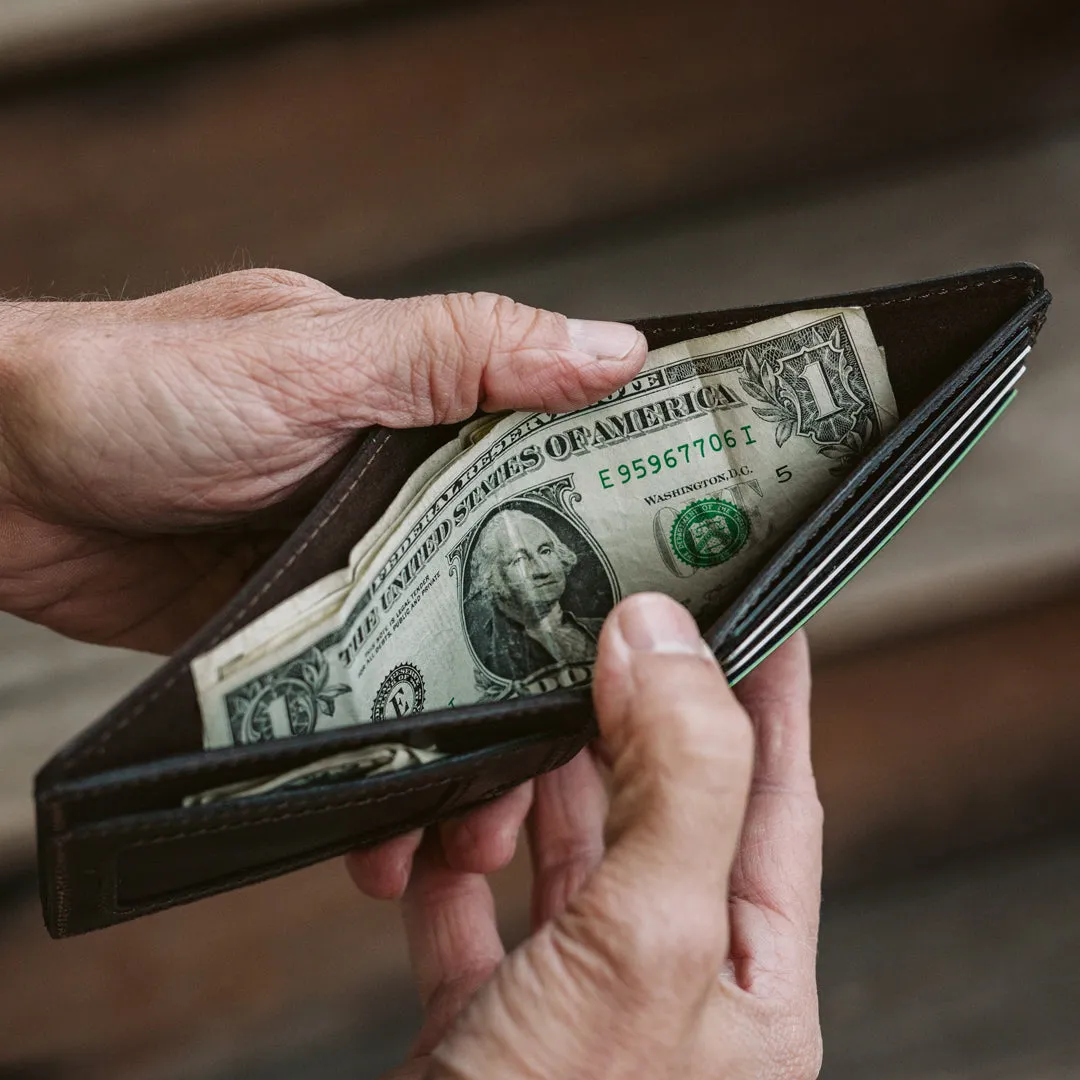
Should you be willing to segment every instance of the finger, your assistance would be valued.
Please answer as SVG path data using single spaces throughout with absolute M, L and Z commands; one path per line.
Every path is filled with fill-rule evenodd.
M 790 989 L 796 983 L 813 984 L 819 916 L 822 861 L 822 812 L 815 785 L 810 752 L 810 670 L 806 637 L 800 633 L 775 652 L 740 684 L 737 691 L 753 722 L 757 749 L 749 803 L 743 835 L 732 876 L 733 934 L 732 956 L 740 983 L 749 988 L 763 979 L 782 983 Z
M 609 857 L 635 856 L 646 847 L 655 867 L 648 878 L 661 880 L 669 866 L 687 875 L 687 884 L 726 885 L 731 859 L 700 858 L 702 851 L 734 853 L 745 808 L 752 756 L 751 731 L 744 714 L 687 610 L 661 594 L 647 593 L 630 597 L 616 608 L 604 629 L 594 677 L 594 697 L 603 744 L 612 768 L 613 794 L 608 826 Z
M 410 877 L 414 855 L 422 840 L 423 830 L 415 830 L 371 848 L 356 850 L 347 854 L 344 860 L 346 869 L 359 891 L 375 899 L 396 899 L 402 897 Z
M 515 854 L 517 839 L 533 800 L 533 784 L 528 782 L 467 814 L 461 818 L 445 822 L 440 827 L 443 848 L 449 867 L 460 872 L 479 874 L 490 874 L 506 866 Z
M 525 408 L 559 412 L 583 406 L 617 389 L 637 374 L 647 355 L 644 335 L 626 324 L 575 320 L 491 294 L 455 294 L 394 300 L 358 302 L 346 310 L 344 331 L 336 336 L 342 343 L 342 363 L 331 363 L 331 399 L 324 404 L 346 424 L 377 423 L 392 427 L 428 425 L 465 419 L 479 407 L 494 410 Z
M 449 868 L 436 833 L 430 833 L 416 855 L 412 877 L 404 895 L 402 910 L 413 973 L 425 1013 L 425 1022 L 414 1052 L 423 1055 L 436 1045 L 461 1009 L 502 960 L 505 952 L 496 926 L 493 897 L 483 875 L 463 874 Z
M 565 766 L 537 777 L 534 806 L 528 822 L 530 849 L 533 870 L 532 923 L 534 930 L 559 914 L 599 864 L 604 851 L 604 827 L 608 805 L 607 793 L 590 750 L 586 747 Z
M 753 742 L 750 725 L 688 613 L 666 597 L 644 593 L 618 604 L 601 632 L 592 687 L 598 722 L 611 764 L 612 796 L 606 831 L 607 850 L 599 866 L 561 914 L 534 934 L 494 975 L 492 984 L 436 1051 L 437 1060 L 454 1075 L 537 1075 L 552 1076 L 635 1075 L 653 1059 L 672 1064 L 674 1048 L 683 1052 L 697 1041 L 702 1019 L 718 988 L 718 974 L 727 954 L 727 886 L 749 788 Z
M 686 609 L 660 594 L 639 594 L 618 605 L 602 631 L 593 686 L 599 727 L 612 763 L 612 798 L 607 827 L 607 852 L 599 868 L 559 920 L 565 932 L 586 942 L 604 942 L 608 967 L 631 992 L 675 994 L 684 1003 L 707 993 L 728 953 L 727 887 L 746 804 L 752 761 L 752 733 L 746 718 Z

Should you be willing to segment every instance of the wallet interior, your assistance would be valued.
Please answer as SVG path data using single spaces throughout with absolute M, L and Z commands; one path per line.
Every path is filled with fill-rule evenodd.
M 409 475 L 456 430 L 433 428 L 402 431 L 375 429 L 363 433 L 346 468 L 300 527 L 230 603 L 141 686 L 57 754 L 37 776 L 40 868 L 46 923 L 57 937 L 87 930 L 269 876 L 454 815 L 572 757 L 595 731 L 587 691 L 561 691 L 534 698 L 473 705 L 270 743 L 206 751 L 189 662 L 273 606 L 347 562 L 351 546 L 374 524 Z M 769 646 L 755 628 L 774 618 L 773 645 L 803 621 L 812 606 L 844 582 L 864 549 L 841 542 L 852 522 L 864 520 L 887 483 L 895 506 L 879 512 L 882 535 L 926 496 L 911 478 L 937 452 L 942 475 L 991 420 L 1022 351 L 1040 329 L 1049 300 L 1037 268 L 1019 264 L 904 286 L 741 309 L 637 320 L 652 348 L 731 329 L 802 308 L 862 305 L 885 354 L 901 422 L 771 558 L 735 603 L 704 620 L 705 633 L 731 676 L 745 673 Z M 401 773 L 205 806 L 180 807 L 184 796 L 223 784 L 279 773 L 337 752 L 389 740 L 438 745 L 449 757 Z M 946 453 L 929 436 L 938 429 L 957 432 Z M 816 593 L 805 584 L 812 568 L 817 577 Z M 877 540 L 870 529 L 864 548 Z

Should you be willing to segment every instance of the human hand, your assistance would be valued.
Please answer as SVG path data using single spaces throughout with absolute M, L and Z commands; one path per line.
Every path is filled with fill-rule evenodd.
M 231 273 L 140 300 L 108 302 L 19 302 L 0 306 L 0 608 L 85 640 L 169 652 L 219 608 L 281 540 L 314 498 L 358 429 L 377 424 L 395 428 L 464 420 L 478 408 L 567 411 L 602 397 L 634 377 L 646 357 L 645 338 L 627 325 L 576 321 L 489 294 L 434 296 L 397 300 L 354 300 L 304 276 L 271 269 Z
M 385 1080 L 627 1078 L 698 1080 L 811 1080 L 821 1067 L 815 967 L 821 864 L 821 816 L 809 756 L 809 663 L 804 636 L 789 641 L 737 687 L 737 701 L 684 608 L 653 593 L 632 597 L 615 609 L 601 634 L 593 691 L 601 735 L 598 750 L 611 770 L 611 802 L 588 751 L 556 772 L 537 778 L 528 827 L 533 867 L 533 936 L 505 956 L 483 870 L 507 860 L 530 791 L 522 789 L 435 833 L 411 835 L 347 858 L 354 881 L 370 895 L 392 895 L 402 890 L 405 927 L 426 1019 L 410 1061 Z

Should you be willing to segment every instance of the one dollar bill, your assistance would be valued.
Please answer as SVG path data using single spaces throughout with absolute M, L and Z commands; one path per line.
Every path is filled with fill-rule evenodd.
M 359 540 L 348 566 L 275 608 L 192 664 L 208 748 L 286 738 L 449 706 L 527 695 L 589 682 L 602 620 L 621 596 L 647 589 L 663 590 L 698 615 L 719 613 L 782 541 L 896 422 L 896 408 L 884 360 L 861 308 L 839 308 L 799 312 L 654 350 L 637 379 L 595 405 L 567 414 L 517 413 L 473 427 L 420 468 L 372 532 Z
M 203 806 L 222 801 L 276 793 L 301 791 L 312 787 L 393 773 L 438 760 L 445 755 L 433 748 L 420 748 L 394 743 L 387 743 L 344 752 L 306 764 L 285 773 L 222 785 L 185 798 L 183 806 Z

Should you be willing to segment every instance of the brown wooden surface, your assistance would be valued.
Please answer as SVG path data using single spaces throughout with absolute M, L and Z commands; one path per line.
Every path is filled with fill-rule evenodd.
M 1012 849 L 908 881 L 825 898 L 818 977 L 825 1046 L 824 1080 L 1072 1080 L 1080 1073 L 1080 1030 L 1075 1021 L 1080 982 L 1080 924 L 1074 914 L 1080 882 L 1080 837 L 1073 835 L 1028 850 Z M 78 1054 L 65 1064 L 58 1054 L 72 1044 L 61 1035 L 39 1071 L 3 1073 L 17 1080 L 374 1080 L 403 1057 L 420 1023 L 414 992 L 404 975 L 399 930 L 393 910 L 354 905 L 333 866 L 325 885 L 341 902 L 296 904 L 304 895 L 294 888 L 281 907 L 286 933 L 275 933 L 269 902 L 257 913 L 249 936 L 239 917 L 220 934 L 205 926 L 169 924 L 174 935 L 187 929 L 209 939 L 188 964 L 179 940 L 156 939 L 156 947 L 117 963 L 105 949 L 81 953 L 82 969 L 65 968 L 45 955 L 42 975 L 63 989 L 54 1007 L 4 1013 L 4 1021 L 84 1032 L 89 1024 L 119 1040 L 120 1056 Z M 256 1011 L 287 1006 L 280 1023 L 232 1034 Z M 181 1018 L 197 1034 L 171 1046 L 172 1062 L 160 1051 L 163 1026 L 176 1038 Z M 321 940 L 294 928 L 297 917 L 323 920 Z M 61 1020 L 56 1011 L 73 1001 L 63 990 L 81 977 L 82 996 Z M 207 971 L 204 948 L 217 947 L 217 966 Z M 225 960 L 245 965 L 225 978 Z
M 172 43 L 186 36 L 246 27 L 256 27 L 271 18 L 349 5 L 358 6 L 371 0 L 5 0 L 0 6 L 0 73 L 25 72 L 48 65 L 101 56 L 112 58 L 149 45 Z
M 833 882 L 865 879 L 883 871 L 916 866 L 977 846 L 1032 834 L 1063 821 L 1080 821 L 1080 788 L 1075 780 L 1080 763 L 1080 594 L 1032 609 L 1008 611 L 859 654 L 835 657 L 816 668 L 814 695 L 814 761 L 829 823 L 825 866 Z
M 313 17 L 307 31 L 253 38 L 251 42 L 91 66 L 54 81 L 9 82 L 0 94 L 0 290 L 56 294 L 143 292 L 243 260 L 281 264 L 338 281 L 367 282 L 448 252 L 608 219 L 710 192 L 746 191 L 764 183 L 792 186 L 915 150 L 1039 127 L 1078 112 L 1080 11 L 1070 0 L 918 0 L 868 11 L 846 0 L 728 5 L 675 0 L 663 5 L 615 0 L 521 0 L 512 3 L 444 4 Z
M 57 943 L 47 940 L 33 895 L 16 891 L 0 923 L 0 1011 L 9 1032 L 0 1044 L 0 1061 L 67 1060 L 80 1078 L 198 1076 L 201 1068 L 279 1052 L 361 1029 L 377 1044 L 382 1030 L 412 1023 L 403 949 L 393 908 L 357 899 L 337 864 L 326 864 L 298 874 L 88 936 Z M 841 884 L 872 879 L 884 871 L 911 868 L 1080 819 L 1080 664 L 1080 594 L 1058 602 L 940 631 L 933 636 L 825 661 L 816 672 L 814 754 L 826 815 L 828 896 Z M 527 865 L 520 857 L 497 883 L 510 937 L 520 934 L 526 913 Z

